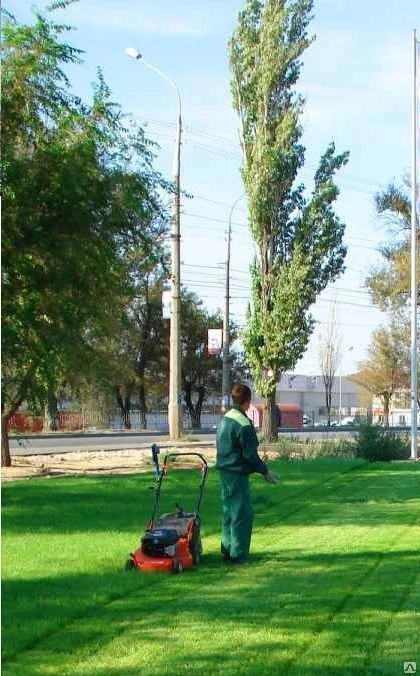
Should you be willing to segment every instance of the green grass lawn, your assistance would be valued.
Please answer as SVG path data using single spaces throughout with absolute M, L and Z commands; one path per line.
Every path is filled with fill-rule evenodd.
M 178 575 L 145 575 L 138 572 L 123 573 L 126 555 L 136 547 L 151 509 L 150 476 L 46 479 L 16 482 L 3 486 L 3 670 L 3 676 L 57 674 L 115 676 L 196 674 L 200 675 L 285 674 L 289 675 L 403 674 L 403 661 L 415 660 L 420 672 L 420 463 L 368 464 L 353 460 L 319 460 L 278 464 L 275 468 L 283 479 L 272 487 L 258 477 L 253 478 L 255 517 L 251 565 L 233 568 L 219 560 L 219 498 L 217 474 L 211 469 L 203 503 L 203 561 L 198 569 Z M 198 480 L 198 471 L 174 470 L 168 477 L 163 509 L 167 509 L 169 497 L 187 506 Z

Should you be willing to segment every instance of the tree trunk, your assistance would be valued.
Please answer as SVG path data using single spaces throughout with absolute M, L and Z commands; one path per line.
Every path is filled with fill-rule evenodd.
M 383 396 L 384 410 L 384 425 L 385 427 L 389 427 L 389 417 L 390 401 L 390 397 L 388 394 L 384 394 Z
M 51 423 L 50 421 L 50 431 L 56 431 L 59 429 L 58 412 L 58 405 L 57 407 L 58 402 L 54 392 L 49 390 L 48 395 L 48 406 Z
M 184 397 L 191 423 L 192 429 L 196 429 L 195 426 L 195 422 L 196 418 L 195 411 L 192 401 L 192 387 L 190 381 L 184 381 L 183 386 L 184 384 L 184 389 L 185 395 Z
M 277 439 L 278 435 L 278 410 L 276 404 L 276 394 L 275 390 L 270 396 L 263 399 L 263 408 L 262 431 L 262 436 L 265 441 L 273 441 Z
M 59 424 L 57 403 L 57 399 L 53 391 L 49 390 L 47 394 L 47 402 L 44 408 L 44 429 L 50 431 L 57 431 L 59 428 Z
M 10 418 L 9 414 L 2 413 L 1 426 L 2 439 L 1 440 L 1 466 L 10 467 L 12 463 L 11 464 L 11 459 L 9 446 L 8 427 L 8 423 Z
M 130 387 L 123 398 L 121 392 L 117 387 L 115 391 L 117 403 L 119 407 L 124 429 L 129 430 L 131 429 L 131 418 L 130 414 L 131 406 L 131 394 L 132 388 Z
M 198 399 L 195 408 L 195 413 L 196 425 L 195 429 L 201 429 L 201 422 L 202 406 L 205 398 L 206 390 L 205 392 L 205 387 L 199 387 L 198 390 Z
M 131 396 L 129 395 L 124 398 L 123 420 L 124 424 L 124 429 L 129 430 L 131 430 Z
M 191 420 L 192 425 L 192 429 L 201 430 L 201 421 L 202 405 L 204 400 L 205 394 L 205 389 L 199 386 L 198 391 L 198 397 L 197 402 L 194 408 L 194 414 Z
M 4 404 L 4 394 L 1 403 L 2 427 L 2 445 L 1 454 L 2 466 L 11 466 L 11 461 L 9 444 L 8 427 L 9 420 L 18 409 L 22 403 L 26 394 L 27 387 L 32 377 L 32 372 L 30 369 L 23 378 L 21 384 L 18 395 L 12 401 L 7 409 Z
M 331 421 L 331 416 L 332 394 L 333 379 L 327 374 L 323 374 L 323 378 L 325 390 L 325 399 L 327 415 L 327 424 L 329 428 Z
M 331 401 L 332 399 L 331 394 L 331 390 L 326 389 L 326 399 L 327 419 L 327 423 L 328 427 L 330 426 L 331 422 Z
M 201 411 L 198 411 L 193 407 L 189 412 L 191 422 L 191 426 L 193 430 L 201 430 Z
M 146 402 L 145 389 L 143 381 L 142 380 L 139 389 L 139 401 L 140 421 L 140 425 L 141 429 L 147 429 L 147 416 L 146 418 L 147 410 L 147 406 Z
M 195 406 L 192 400 L 192 391 L 193 389 L 191 383 L 188 381 L 184 381 L 183 385 L 185 394 L 184 397 L 191 423 L 191 428 L 194 430 L 201 430 L 201 419 L 202 405 L 204 400 L 205 394 L 205 388 L 197 387 L 198 394 L 198 398 Z

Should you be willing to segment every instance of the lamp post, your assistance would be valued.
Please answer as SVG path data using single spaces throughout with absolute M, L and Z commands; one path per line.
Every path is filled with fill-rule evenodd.
M 339 425 L 341 424 L 342 414 L 341 409 L 342 411 L 342 357 L 340 360 L 339 385 Z M 343 353 L 346 354 L 353 350 L 353 346 L 351 346 Z
M 226 266 L 225 297 L 225 307 L 223 321 L 223 341 L 222 364 L 222 412 L 226 412 L 229 407 L 230 401 L 230 340 L 229 335 L 230 291 L 230 266 L 231 244 L 232 220 L 232 215 L 235 207 L 240 200 L 244 197 L 245 193 L 242 193 L 235 201 L 230 209 L 228 225 L 227 255 Z
M 181 330 L 181 319 L 180 304 L 181 300 L 180 285 L 180 154 L 182 129 L 181 100 L 180 94 L 177 86 L 173 80 L 143 58 L 142 54 L 136 49 L 131 47 L 126 49 L 126 55 L 135 60 L 141 60 L 144 65 L 168 82 L 176 92 L 178 104 L 178 115 L 177 132 L 174 150 L 173 165 L 174 199 L 171 238 L 171 308 L 170 331 L 169 399 L 168 412 L 169 435 L 173 439 L 179 439 L 182 433 L 181 379 L 181 343 L 180 338 Z

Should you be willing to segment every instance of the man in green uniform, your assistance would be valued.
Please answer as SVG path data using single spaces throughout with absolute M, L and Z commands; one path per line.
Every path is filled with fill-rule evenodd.
M 265 480 L 270 483 L 276 483 L 278 478 L 261 459 L 258 454 L 258 448 L 259 442 L 253 425 L 246 413 L 250 406 L 252 392 L 246 384 L 235 384 L 231 391 L 233 406 L 224 416 L 219 423 L 217 431 L 217 459 L 216 466 L 220 473 L 223 523 L 222 524 L 221 551 L 225 560 L 238 564 L 247 562 L 249 554 L 253 520 L 253 513 L 249 479 L 249 475 L 256 472 L 262 474 Z

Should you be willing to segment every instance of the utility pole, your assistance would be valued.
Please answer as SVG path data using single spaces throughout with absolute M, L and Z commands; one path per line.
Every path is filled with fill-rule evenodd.
M 412 157 L 411 180 L 411 376 L 410 380 L 411 398 L 411 460 L 417 460 L 417 427 L 418 405 L 417 401 L 418 395 L 417 370 L 417 307 L 418 291 L 417 268 L 418 227 L 417 222 L 417 166 L 418 102 L 420 82 L 418 80 L 417 67 L 420 60 L 420 44 L 417 40 L 415 29 L 413 35 L 413 99 L 412 122 Z
M 230 339 L 229 335 L 230 321 L 229 315 L 230 313 L 230 267 L 231 245 L 232 223 L 232 214 L 237 203 L 244 197 L 245 193 L 242 193 L 240 197 L 234 202 L 230 210 L 228 225 L 227 250 L 225 289 L 225 305 L 223 321 L 223 341 L 222 364 L 222 412 L 226 412 L 230 404 L 230 391 L 231 387 L 230 378 Z
M 172 223 L 171 244 L 171 261 L 172 265 L 171 276 L 171 309 L 170 332 L 170 371 L 168 417 L 170 439 L 179 439 L 182 433 L 181 370 L 181 297 L 180 274 L 180 154 L 182 127 L 180 94 L 176 88 L 179 102 L 179 112 L 175 148 L 173 174 L 174 178 L 174 211 Z
M 171 235 L 171 307 L 170 332 L 169 394 L 168 415 L 169 435 L 171 439 L 179 439 L 182 434 L 181 367 L 181 308 L 180 265 L 180 155 L 182 128 L 181 97 L 177 86 L 173 80 L 145 59 L 136 48 L 126 48 L 126 54 L 135 60 L 141 60 L 145 66 L 167 81 L 176 92 L 178 104 L 178 115 L 177 132 L 175 141 L 173 163 L 174 201 Z

